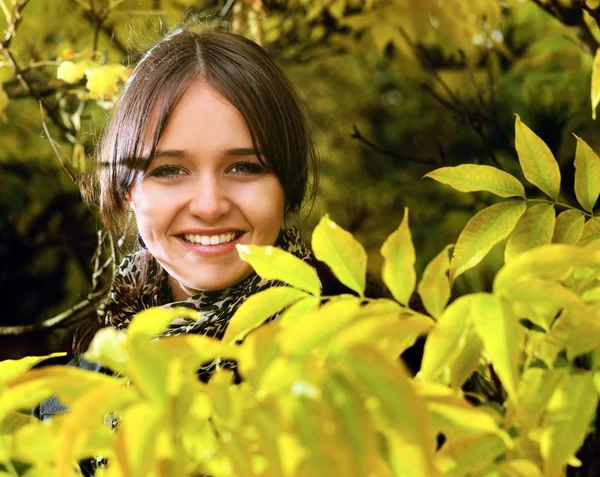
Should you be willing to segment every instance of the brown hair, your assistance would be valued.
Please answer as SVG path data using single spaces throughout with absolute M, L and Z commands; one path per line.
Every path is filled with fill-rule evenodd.
M 316 154 L 299 100 L 290 82 L 259 45 L 239 35 L 211 30 L 196 32 L 180 28 L 166 37 L 148 51 L 138 64 L 126 84 L 120 101 L 105 134 L 101 147 L 99 164 L 100 210 L 104 224 L 113 235 L 120 233 L 126 217 L 126 195 L 139 177 L 146 171 L 170 116 L 189 85 L 196 79 L 204 79 L 241 112 L 248 126 L 255 150 L 259 152 L 259 160 L 269 166 L 277 176 L 285 193 L 285 213 L 298 212 L 305 200 L 312 205 L 316 191 Z

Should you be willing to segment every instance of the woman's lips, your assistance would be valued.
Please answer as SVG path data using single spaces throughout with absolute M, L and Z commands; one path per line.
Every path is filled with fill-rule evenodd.
M 227 254 L 235 251 L 236 244 L 240 243 L 241 238 L 246 234 L 241 232 L 235 239 L 229 242 L 216 244 L 217 245 L 204 245 L 200 243 L 195 243 L 187 241 L 184 239 L 183 235 L 177 235 L 176 238 L 186 249 L 194 253 L 205 256 L 215 256 Z

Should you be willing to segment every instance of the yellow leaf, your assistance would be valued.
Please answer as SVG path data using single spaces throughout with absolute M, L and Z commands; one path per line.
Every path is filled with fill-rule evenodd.
M 524 335 L 524 331 L 517 318 L 503 300 L 491 294 L 483 293 L 471 294 L 472 300 L 471 318 L 480 337 L 484 344 L 485 349 L 491 360 L 493 366 L 509 396 L 515 398 L 518 382 L 518 366 Z
M 426 267 L 418 287 L 418 292 L 428 313 L 437 319 L 443 311 L 451 295 L 450 284 L 448 273 L 450 262 L 448 251 L 454 245 L 447 245 Z
M 578 242 L 579 245 L 585 246 L 589 244 L 600 237 L 600 217 L 593 217 L 585 222 L 581 236 Z
M 600 315 L 596 304 L 592 305 L 576 307 L 571 307 L 563 312 L 558 318 L 552 328 L 548 337 L 550 342 L 559 346 L 566 350 L 567 359 L 572 360 L 578 356 L 597 349 L 600 343 Z
M 507 477 L 543 477 L 540 469 L 536 463 L 530 460 L 522 459 L 514 459 L 501 462 L 498 466 L 503 475 Z
M 523 185 L 512 175 L 497 168 L 485 165 L 465 164 L 453 167 L 445 167 L 437 169 L 425 175 L 425 176 L 452 187 L 462 192 L 483 191 L 487 191 L 504 198 L 509 197 L 518 197 L 525 198 L 525 191 Z
M 539 422 L 544 413 L 549 402 L 554 392 L 557 387 L 567 374 L 566 369 L 560 369 L 554 370 L 539 368 L 527 368 L 523 374 L 519 383 L 516 399 L 509 401 L 508 416 L 510 416 L 510 425 L 515 425 L 519 430 L 520 434 L 527 435 L 528 431 L 539 426 Z
M 554 231 L 556 215 L 553 205 L 543 203 L 535 205 L 530 208 L 521 216 L 509 238 L 505 250 L 505 262 L 509 262 L 517 256 L 525 251 L 551 242 Z
M 353 297 L 329 302 L 317 309 L 304 315 L 303 319 L 286 325 L 279 334 L 279 340 L 282 350 L 287 354 L 298 357 L 305 355 L 321 345 L 330 342 L 336 334 L 357 317 L 360 307 L 360 299 Z
M 418 337 L 425 335 L 435 326 L 433 320 L 419 316 L 403 319 L 396 313 L 392 314 L 361 317 L 344 327 L 331 341 L 329 346 L 332 353 L 340 353 L 359 345 L 368 345 L 377 349 L 388 358 L 397 359 L 403 352 L 414 344 Z
M 596 52 L 593 63 L 592 71 L 591 86 L 591 97 L 592 115 L 592 119 L 595 120 L 596 118 L 596 109 L 600 101 L 600 48 Z
M 507 448 L 512 448 L 513 444 L 511 439 L 507 432 L 500 428 L 493 415 L 481 408 L 475 407 L 456 392 L 441 384 L 428 382 L 415 383 L 415 389 L 418 395 L 425 400 L 427 409 L 436 433 L 442 433 L 452 440 L 463 437 L 486 434 L 494 434 L 501 438 Z
M 283 326 L 288 325 L 293 322 L 300 319 L 301 320 L 304 314 L 317 308 L 320 303 L 320 299 L 316 297 L 307 296 L 288 307 L 281 315 L 279 321 Z
M 459 298 L 445 309 L 438 320 L 433 329 L 429 334 L 425 343 L 421 367 L 418 377 L 425 380 L 433 380 L 442 372 L 444 368 L 450 366 L 465 345 L 465 337 L 467 333 L 468 326 L 467 325 L 471 310 L 471 301 L 470 294 Z
M 557 215 L 556 220 L 554 234 L 552 240 L 553 243 L 575 244 L 580 240 L 584 227 L 585 217 L 581 212 L 574 210 L 567 210 Z
M 580 267 L 591 268 L 600 267 L 600 252 L 571 245 L 559 244 L 549 244 L 525 252 L 503 267 L 497 274 L 494 280 L 494 293 L 501 293 L 512 288 L 517 280 L 526 280 L 537 277 L 551 277 L 560 276 L 573 267 Z
M 86 61 L 77 62 L 69 61 L 62 61 L 59 66 L 57 70 L 57 79 L 64 81 L 67 83 L 72 84 L 76 83 L 83 79 L 86 73 L 89 68 L 93 67 L 93 63 Z
M 236 247 L 241 259 L 250 264 L 259 276 L 271 280 L 279 280 L 284 282 L 295 288 L 306 291 L 318 297 L 321 291 L 321 284 L 318 276 L 316 270 L 304 261 L 288 252 L 272 246 L 267 246 L 237 245 Z
M 120 87 L 127 78 L 128 74 L 127 68 L 122 65 L 114 64 L 89 68 L 86 72 L 87 81 L 85 87 L 89 90 L 91 98 L 96 99 L 110 101 L 117 93 Z
M 0 386 L 5 382 L 23 373 L 44 360 L 67 355 L 63 352 L 58 352 L 44 356 L 31 356 L 16 360 L 6 360 L 0 361 Z
M 466 380 L 470 378 L 480 365 L 482 358 L 481 354 L 484 348 L 483 343 L 475 331 L 473 326 L 470 326 L 460 342 L 465 344 L 461 347 L 460 351 L 449 366 L 450 376 L 450 384 L 453 389 L 461 389 Z
M 495 461 L 497 457 L 505 453 L 506 448 L 502 439 L 496 435 L 492 434 L 470 436 L 448 442 L 436 454 L 436 458 L 438 466 L 444 475 L 454 477 L 476 475 L 482 475 L 479 471 L 484 469 Z
M 584 140 L 575 135 L 577 140 L 576 153 L 574 164 L 575 168 L 575 177 L 574 186 L 577 199 L 583 208 L 591 213 L 600 193 L 600 158 Z
M 515 114 L 516 119 L 515 126 L 515 145 L 518 155 L 520 164 L 526 179 L 555 201 L 557 200 L 560 189 L 561 176 L 559 166 L 551 151 L 542 139 L 533 132 L 528 126 L 521 122 L 519 115 Z
M 408 209 L 405 209 L 404 217 L 398 229 L 390 235 L 384 243 L 381 249 L 381 253 L 384 258 L 382 274 L 382 279 L 396 300 L 403 305 L 407 305 L 412 294 L 416 283 L 416 274 L 414 266 L 416 258 L 415 251 L 408 223 Z
M 127 340 L 130 341 L 144 342 L 154 338 L 165 330 L 171 322 L 177 318 L 186 317 L 196 320 L 199 318 L 199 312 L 191 309 L 182 307 L 174 308 L 160 308 L 156 307 L 147 309 L 135 315 L 127 329 Z
M 450 267 L 450 278 L 453 282 L 458 276 L 476 265 L 484 258 L 494 245 L 504 239 L 511 233 L 519 219 L 523 214 L 527 207 L 524 201 L 512 199 L 493 205 L 482 210 L 472 217 L 461 233 L 454 249 Z
M 352 290 L 363 296 L 366 283 L 366 275 L 367 255 L 362 245 L 348 232 L 342 229 L 325 215 L 314 230 L 312 237 L 312 248 L 316 258 L 329 266 L 338 280 Z
M 539 438 L 541 454 L 544 460 L 544 475 L 554 475 L 567 463 L 570 458 L 581 446 L 587 433 L 598 402 L 598 397 L 591 374 L 586 372 L 585 374 L 567 374 L 553 394 L 541 423 L 541 434 Z
M 368 347 L 359 347 L 354 349 L 340 361 L 345 373 L 350 380 L 355 382 L 377 401 L 379 408 L 378 413 L 384 417 L 393 430 L 393 436 L 403 444 L 404 452 L 408 452 L 412 460 L 404 462 L 403 467 L 411 465 L 411 476 L 418 477 L 431 477 L 439 475 L 434 463 L 435 438 L 423 400 L 419 399 L 412 386 L 406 371 L 399 363 L 390 362 L 382 357 L 374 350 Z
M 307 293 L 290 287 L 283 286 L 269 288 L 251 296 L 245 300 L 232 317 L 225 332 L 223 339 L 224 343 L 233 343 L 242 339 L 251 331 L 261 325 L 268 319 L 281 310 L 292 303 L 307 297 Z
M 125 332 L 118 330 L 112 327 L 106 327 L 97 332 L 84 356 L 89 361 L 100 365 L 119 373 L 123 373 L 130 358 L 126 349 L 125 345 L 126 336 Z

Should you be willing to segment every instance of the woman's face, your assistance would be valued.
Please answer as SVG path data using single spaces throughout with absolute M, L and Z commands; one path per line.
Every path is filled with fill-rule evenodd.
M 251 266 L 239 259 L 235 244 L 273 245 L 283 224 L 284 209 L 284 192 L 276 175 L 261 166 L 252 145 L 251 135 L 242 114 L 204 80 L 197 80 L 190 86 L 175 109 L 158 143 L 156 154 L 143 178 L 131 188 L 129 199 L 135 213 L 139 231 L 149 251 L 168 272 L 174 298 L 178 300 L 197 294 L 202 290 L 217 290 L 236 284 L 252 272 Z

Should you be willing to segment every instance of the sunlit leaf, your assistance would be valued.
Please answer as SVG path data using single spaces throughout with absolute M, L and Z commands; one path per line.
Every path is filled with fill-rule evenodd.
M 367 255 L 362 245 L 348 232 L 342 229 L 325 215 L 314 230 L 312 237 L 312 248 L 316 258 L 329 266 L 338 280 L 352 290 L 363 296 L 366 283 L 366 273 Z
M 112 327 L 106 327 L 98 331 L 94 337 L 85 355 L 86 359 L 93 363 L 95 363 L 117 372 L 124 372 L 127 364 L 130 358 L 125 345 L 126 336 L 125 332 L 116 329 Z
M 591 97 L 592 115 L 592 119 L 596 120 L 596 111 L 597 107 L 600 102 L 600 49 L 597 49 L 595 54 L 592 68 L 591 89 Z
M 519 115 L 515 113 L 515 145 L 518 155 L 519 161 L 525 177 L 528 181 L 537 187 L 552 199 L 556 201 L 560 190 L 561 176 L 559 166 L 551 151 L 543 140 L 521 121 Z
M 579 245 L 585 246 L 596 240 L 600 238 L 600 217 L 593 217 L 585 222 L 581 236 L 578 242 Z
M 316 297 L 308 296 L 299 300 L 287 308 L 280 316 L 279 321 L 282 324 L 289 324 L 294 321 L 302 318 L 304 314 L 317 308 L 320 303 L 320 299 Z
M 577 199 L 583 208 L 589 212 L 593 211 L 596 202 L 600 193 L 600 158 L 585 141 L 577 136 L 575 136 L 577 140 L 576 153 L 574 164 L 575 168 L 575 192 Z
M 419 379 L 430 380 L 435 379 L 442 371 L 446 367 L 451 365 L 453 361 L 465 345 L 465 338 L 468 327 L 468 321 L 471 313 L 472 299 L 470 296 L 463 296 L 458 299 L 447 307 L 441 315 L 435 326 L 426 339 L 421 367 L 419 374 Z
M 396 300 L 403 305 L 407 304 L 414 290 L 416 282 L 416 274 L 414 266 L 416 258 L 415 251 L 408 223 L 408 209 L 405 209 L 404 217 L 398 229 L 389 236 L 384 243 L 381 249 L 381 253 L 384 258 L 384 263 L 382 271 L 382 279 Z
M 141 342 L 149 340 L 164 332 L 168 325 L 177 318 L 187 317 L 196 320 L 199 318 L 198 311 L 182 307 L 176 308 L 149 308 L 135 315 L 127 329 L 127 339 L 130 341 L 137 341 Z
M 580 240 L 583 230 L 585 220 L 585 216 L 581 212 L 569 209 L 559 214 L 556 218 L 554 234 L 552 240 L 553 243 L 575 244 Z
M 527 368 L 523 374 L 519 383 L 516 399 L 510 402 L 510 411 L 514 413 L 515 424 L 522 433 L 527 433 L 531 429 L 537 427 L 556 388 L 565 377 L 568 371 L 562 369 L 554 370 L 538 368 Z
M 505 252 L 505 262 L 509 262 L 524 251 L 543 245 L 550 243 L 554 232 L 555 222 L 555 212 L 553 204 L 536 204 L 530 208 L 521 216 L 507 242 Z
M 530 279 L 536 277 L 554 276 L 574 267 L 600 267 L 600 252 L 571 245 L 561 244 L 549 244 L 525 252 L 503 267 L 497 274 L 494 280 L 494 292 L 501 292 L 512 289 L 516 281 Z
M 435 318 L 439 317 L 448 302 L 451 293 L 448 272 L 450 265 L 450 261 L 448 251 L 453 246 L 448 244 L 426 267 L 418 287 L 418 292 L 428 313 Z
M 303 356 L 321 344 L 329 342 L 335 334 L 356 318 L 360 305 L 360 299 L 353 297 L 349 299 L 329 302 L 318 309 L 304 315 L 303 320 L 297 320 L 293 323 L 284 327 L 279 336 L 279 341 L 284 352 L 294 356 Z
M 41 362 L 48 359 L 65 356 L 67 354 L 63 352 L 59 352 L 44 356 L 31 356 L 16 360 L 7 359 L 7 360 L 0 361 L 0 385 L 5 382 L 21 374 Z
M 516 396 L 518 381 L 518 370 L 519 358 L 523 341 L 524 331 L 508 305 L 500 298 L 491 294 L 483 293 L 471 295 L 472 299 L 471 318 L 489 356 L 493 366 L 509 396 Z
M 530 460 L 522 459 L 513 459 L 504 461 L 498 464 L 499 469 L 503 474 L 501 475 L 508 477 L 543 477 L 540 469 L 536 463 Z
M 223 341 L 227 343 L 232 343 L 242 339 L 251 331 L 262 324 L 269 318 L 287 306 L 296 301 L 304 298 L 308 296 L 306 292 L 289 287 L 272 287 L 250 296 L 242 304 L 231 319 L 224 336 Z
M 241 259 L 249 263 L 259 276 L 271 280 L 280 280 L 294 287 L 308 292 L 319 297 L 321 289 L 321 284 L 318 276 L 316 270 L 307 263 L 290 253 L 273 246 L 269 246 L 237 245 L 236 247 Z
M 456 392 L 441 384 L 428 382 L 416 383 L 415 389 L 418 395 L 425 400 L 435 431 L 448 436 L 453 439 L 481 434 L 494 434 L 502 439 L 507 448 L 512 448 L 512 441 L 509 435 L 499 426 L 494 417 L 483 409 L 474 406 Z
M 504 198 L 509 197 L 520 197 L 525 198 L 525 191 L 523 185 L 512 175 L 497 168 L 485 165 L 464 164 L 454 167 L 445 167 L 437 169 L 425 175 L 425 176 L 452 187 L 462 192 L 483 191 L 487 191 Z
M 582 445 L 598 402 L 598 397 L 591 374 L 587 373 L 584 374 L 567 374 L 557 387 L 549 403 L 545 414 L 541 422 L 540 449 L 544 462 L 544 475 L 554 475 Z
M 481 475 L 476 471 L 484 469 L 496 460 L 496 458 L 506 452 L 506 448 L 502 439 L 496 435 L 492 434 L 483 435 L 469 436 L 462 439 L 453 440 L 445 444 L 440 451 L 436 452 L 436 458 L 438 466 L 445 476 L 460 477 L 468 475 Z
M 433 461 L 433 452 L 435 448 L 435 440 L 423 401 L 419 399 L 411 385 L 407 372 L 399 365 L 393 365 L 383 360 L 379 354 L 367 347 L 360 347 L 347 354 L 343 359 L 344 370 L 350 380 L 355 381 L 377 401 L 382 414 L 393 427 L 397 436 L 404 442 L 406 451 L 411 451 L 411 475 L 415 477 L 425 477 L 439 475 Z
M 466 381 L 470 378 L 480 365 L 483 356 L 481 356 L 484 346 L 482 341 L 477 334 L 473 326 L 470 326 L 461 341 L 462 346 L 459 353 L 455 357 L 449 366 L 450 376 L 450 385 L 455 389 L 460 389 Z
M 453 254 L 450 266 L 450 277 L 452 281 L 467 270 L 475 266 L 484 258 L 494 245 L 507 237 L 513 230 L 517 222 L 526 210 L 526 202 L 519 200 L 508 200 L 483 209 L 470 219 L 458 238 Z

